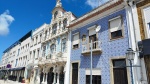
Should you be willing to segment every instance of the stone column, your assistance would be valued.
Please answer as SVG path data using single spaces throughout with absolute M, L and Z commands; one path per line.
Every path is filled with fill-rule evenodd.
M 46 73 L 46 84 L 47 84 L 47 81 L 48 73 Z
M 60 73 L 58 71 L 57 76 L 57 84 L 59 84 L 59 77 Z
M 56 84 L 56 67 L 53 67 L 54 76 L 53 83 L 54 84 Z
M 42 84 L 44 84 L 45 80 L 44 81 L 45 77 L 45 73 L 43 71 L 43 79 Z
M 56 84 L 56 73 L 54 73 L 54 77 L 53 84 Z

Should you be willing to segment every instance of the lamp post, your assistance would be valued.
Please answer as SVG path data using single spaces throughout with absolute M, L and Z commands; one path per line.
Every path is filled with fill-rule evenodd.
M 133 75 L 133 73 L 132 66 L 133 68 L 132 61 L 134 58 L 135 53 L 134 52 L 131 48 L 128 48 L 126 54 L 126 59 L 130 61 L 129 62 L 130 66 L 129 65 L 131 72 L 130 70 L 131 76 L 131 80 L 132 84 L 134 84 Z
M 91 62 L 90 75 L 90 84 L 92 84 L 92 47 L 93 49 L 92 43 L 92 39 L 91 42 L 90 46 L 91 54 Z
M 90 84 L 92 84 L 92 54 L 93 48 L 93 44 L 92 39 L 90 45 L 91 58 L 91 62 L 90 75 Z M 100 31 L 101 27 L 100 25 L 96 27 L 95 32 L 96 30 L 96 37 L 98 37 L 98 34 L 97 33 Z

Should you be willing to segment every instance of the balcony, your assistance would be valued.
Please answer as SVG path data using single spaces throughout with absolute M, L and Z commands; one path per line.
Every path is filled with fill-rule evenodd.
M 101 42 L 99 41 L 94 41 L 96 42 L 92 42 L 92 53 L 93 54 L 98 55 L 96 54 L 101 54 L 102 50 L 101 49 Z M 87 44 L 83 44 L 82 47 L 82 55 L 90 55 L 91 51 L 91 49 L 90 45 L 91 43 L 86 43 Z
M 39 62 L 37 63 L 42 64 L 51 64 L 58 63 L 56 64 L 61 63 L 63 63 L 67 61 L 67 57 L 66 56 L 68 55 L 66 55 L 61 52 L 56 52 L 58 53 L 52 53 L 54 54 L 49 53 L 48 55 L 42 55 L 44 56 L 39 58 Z

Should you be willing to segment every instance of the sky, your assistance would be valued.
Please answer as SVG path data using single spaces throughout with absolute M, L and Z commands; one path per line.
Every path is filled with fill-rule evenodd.
M 3 51 L 6 49 L 12 44 L 18 40 L 28 32 L 31 30 L 33 30 L 39 27 L 43 24 L 45 23 L 49 24 L 51 20 L 52 15 L 51 12 L 55 6 L 56 2 L 56 0 L 0 0 L 0 61 L 3 54 Z M 98 6 L 103 3 L 107 1 L 105 0 L 61 0 L 63 8 L 67 11 L 71 11 L 75 16 L 80 17 Z

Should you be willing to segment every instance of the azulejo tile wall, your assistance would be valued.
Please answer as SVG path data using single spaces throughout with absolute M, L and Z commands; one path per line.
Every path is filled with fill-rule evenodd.
M 100 68 L 101 70 L 101 76 L 102 84 L 110 84 L 110 59 L 111 57 L 120 56 L 125 56 L 125 53 L 128 47 L 128 34 L 126 18 L 126 13 L 124 8 L 123 10 L 117 11 L 114 13 L 98 20 L 90 24 L 84 26 L 80 28 L 73 31 L 72 32 L 72 38 L 74 33 L 79 32 L 80 34 L 80 41 L 79 48 L 77 49 L 72 49 L 71 52 L 71 62 L 73 62 L 79 60 L 80 60 L 79 71 L 79 84 L 85 84 L 86 80 L 85 70 L 86 68 L 90 68 L 90 56 L 84 56 L 81 54 L 82 50 L 82 41 L 81 39 L 83 34 L 85 34 L 87 37 L 88 39 L 88 30 L 87 28 L 96 24 L 101 26 L 101 30 L 98 33 L 98 40 L 102 42 L 101 46 L 102 50 L 102 54 L 96 55 L 98 56 L 93 56 L 93 68 Z M 109 26 L 109 22 L 108 24 L 109 19 L 119 16 L 120 15 L 121 15 L 123 19 L 124 33 L 124 38 L 119 39 L 110 41 L 109 36 L 109 32 L 108 28 Z M 87 39 L 86 41 L 88 42 Z

